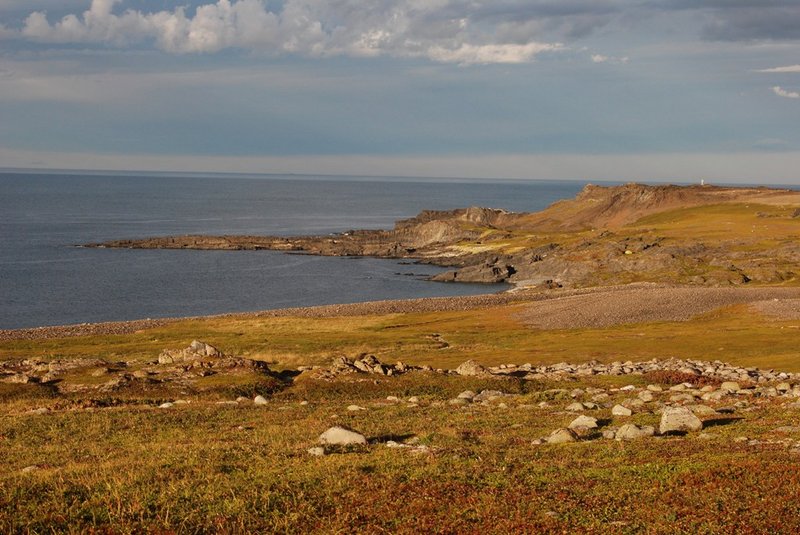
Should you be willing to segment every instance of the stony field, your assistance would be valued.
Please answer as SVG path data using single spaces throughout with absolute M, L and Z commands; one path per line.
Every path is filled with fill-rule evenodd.
M 61 358 L 5 359 L 0 366 L 0 455 L 7 460 L 0 468 L 0 530 L 4 532 L 128 532 L 499 533 L 544 532 L 626 533 L 788 533 L 800 530 L 800 480 L 795 469 L 800 456 L 800 374 L 691 359 L 608 360 L 541 365 L 509 363 L 486 366 L 471 359 L 452 369 L 399 362 L 383 362 L 373 355 L 340 356 L 324 364 L 271 369 L 264 361 L 235 356 L 196 340 L 184 348 L 167 348 L 145 359 Z

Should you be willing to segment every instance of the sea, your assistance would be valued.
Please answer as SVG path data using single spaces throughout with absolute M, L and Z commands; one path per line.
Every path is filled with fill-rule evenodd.
M 541 181 L 343 177 L 279 175 L 233 175 L 66 172 L 0 172 L 0 329 L 168 317 L 181 317 L 365 301 L 490 293 L 505 290 L 505 285 L 440 283 L 424 280 L 443 269 L 407 261 L 354 257 L 324 257 L 268 251 L 213 251 L 106 249 L 82 248 L 82 244 L 119 239 L 186 234 L 306 235 L 335 233 L 355 229 L 389 229 L 396 220 L 416 215 L 422 210 L 482 206 L 517 211 L 537 211 L 557 200 L 574 196 L 586 183 L 575 181 Z

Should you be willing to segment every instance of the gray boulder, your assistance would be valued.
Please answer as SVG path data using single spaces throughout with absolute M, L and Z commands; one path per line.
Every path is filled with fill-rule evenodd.
M 349 445 L 367 445 L 367 440 L 365 436 L 355 431 L 349 430 L 340 426 L 333 426 L 319 436 L 319 443 L 323 444 L 332 445 L 348 446 Z
M 651 426 L 644 426 L 640 427 L 634 424 L 625 424 L 618 429 L 615 435 L 615 440 L 634 440 L 646 437 L 653 436 L 655 433 L 655 429 Z
M 589 416 L 581 415 L 576 418 L 570 423 L 568 427 L 572 430 L 580 428 L 589 429 L 596 429 L 598 425 L 597 419 Z
M 455 370 L 457 374 L 464 376 L 475 376 L 486 375 L 489 373 L 486 368 L 477 362 L 473 360 L 469 360 L 459 365 Z
M 692 412 L 689 408 L 683 407 L 668 407 L 663 410 L 662 416 L 659 428 L 660 434 L 668 434 L 683 433 L 701 430 L 703 426 L 702 421 L 696 416 Z
M 556 444 L 573 442 L 577 442 L 577 436 L 571 429 L 561 428 L 552 432 L 544 441 L 550 444 Z
M 617 416 L 632 416 L 632 411 L 628 408 L 618 404 L 612 408 L 612 415 Z

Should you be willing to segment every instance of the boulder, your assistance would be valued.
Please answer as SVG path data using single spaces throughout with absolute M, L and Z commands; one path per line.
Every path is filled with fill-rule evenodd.
M 741 390 L 739 383 L 731 381 L 725 381 L 720 386 L 720 390 L 729 392 L 730 393 L 735 393 Z
M 662 416 L 659 428 L 660 434 L 675 434 L 701 430 L 703 425 L 701 420 L 693 414 L 691 410 L 685 407 L 668 407 L 663 410 Z
M 592 429 L 596 429 L 598 425 L 597 419 L 589 416 L 581 415 L 574 419 L 568 426 L 571 431 L 578 428 Z
M 460 365 L 455 369 L 456 373 L 463 376 L 473 376 L 488 375 L 488 372 L 484 366 L 473 360 L 468 360 Z
M 632 415 L 632 411 L 628 408 L 618 404 L 613 407 L 611 413 L 612 411 L 612 415 L 617 416 L 630 416 Z
M 577 438 L 576 434 L 570 429 L 565 428 L 561 428 L 552 432 L 544 441 L 550 444 L 558 444 L 563 443 L 576 442 Z
M 634 424 L 625 424 L 618 429 L 615 435 L 615 439 L 620 441 L 627 440 L 634 440 L 655 435 L 655 429 L 651 426 L 644 426 L 640 427 Z
M 495 390 L 482 390 L 480 393 L 473 397 L 473 402 L 493 401 L 502 397 L 505 395 L 503 392 Z
M 335 426 L 330 428 L 320 435 L 318 440 L 320 444 L 347 446 L 350 445 L 367 445 L 367 440 L 365 436 L 355 431 L 339 426 Z

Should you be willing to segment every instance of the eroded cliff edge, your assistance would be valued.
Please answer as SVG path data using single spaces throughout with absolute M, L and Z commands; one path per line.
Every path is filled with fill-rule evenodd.
M 611 187 L 588 185 L 573 199 L 560 201 L 537 213 L 516 213 L 495 209 L 474 207 L 445 211 L 427 210 L 410 219 L 398 221 L 392 230 L 355 230 L 329 236 L 174 236 L 104 242 L 89 247 L 188 249 L 265 250 L 292 251 L 319 255 L 403 258 L 455 268 L 432 278 L 439 281 L 474 282 L 510 282 L 525 286 L 584 286 L 642 281 L 687 283 L 707 285 L 759 283 L 766 284 L 790 284 L 795 282 L 800 263 L 800 192 L 787 189 L 625 184 Z

